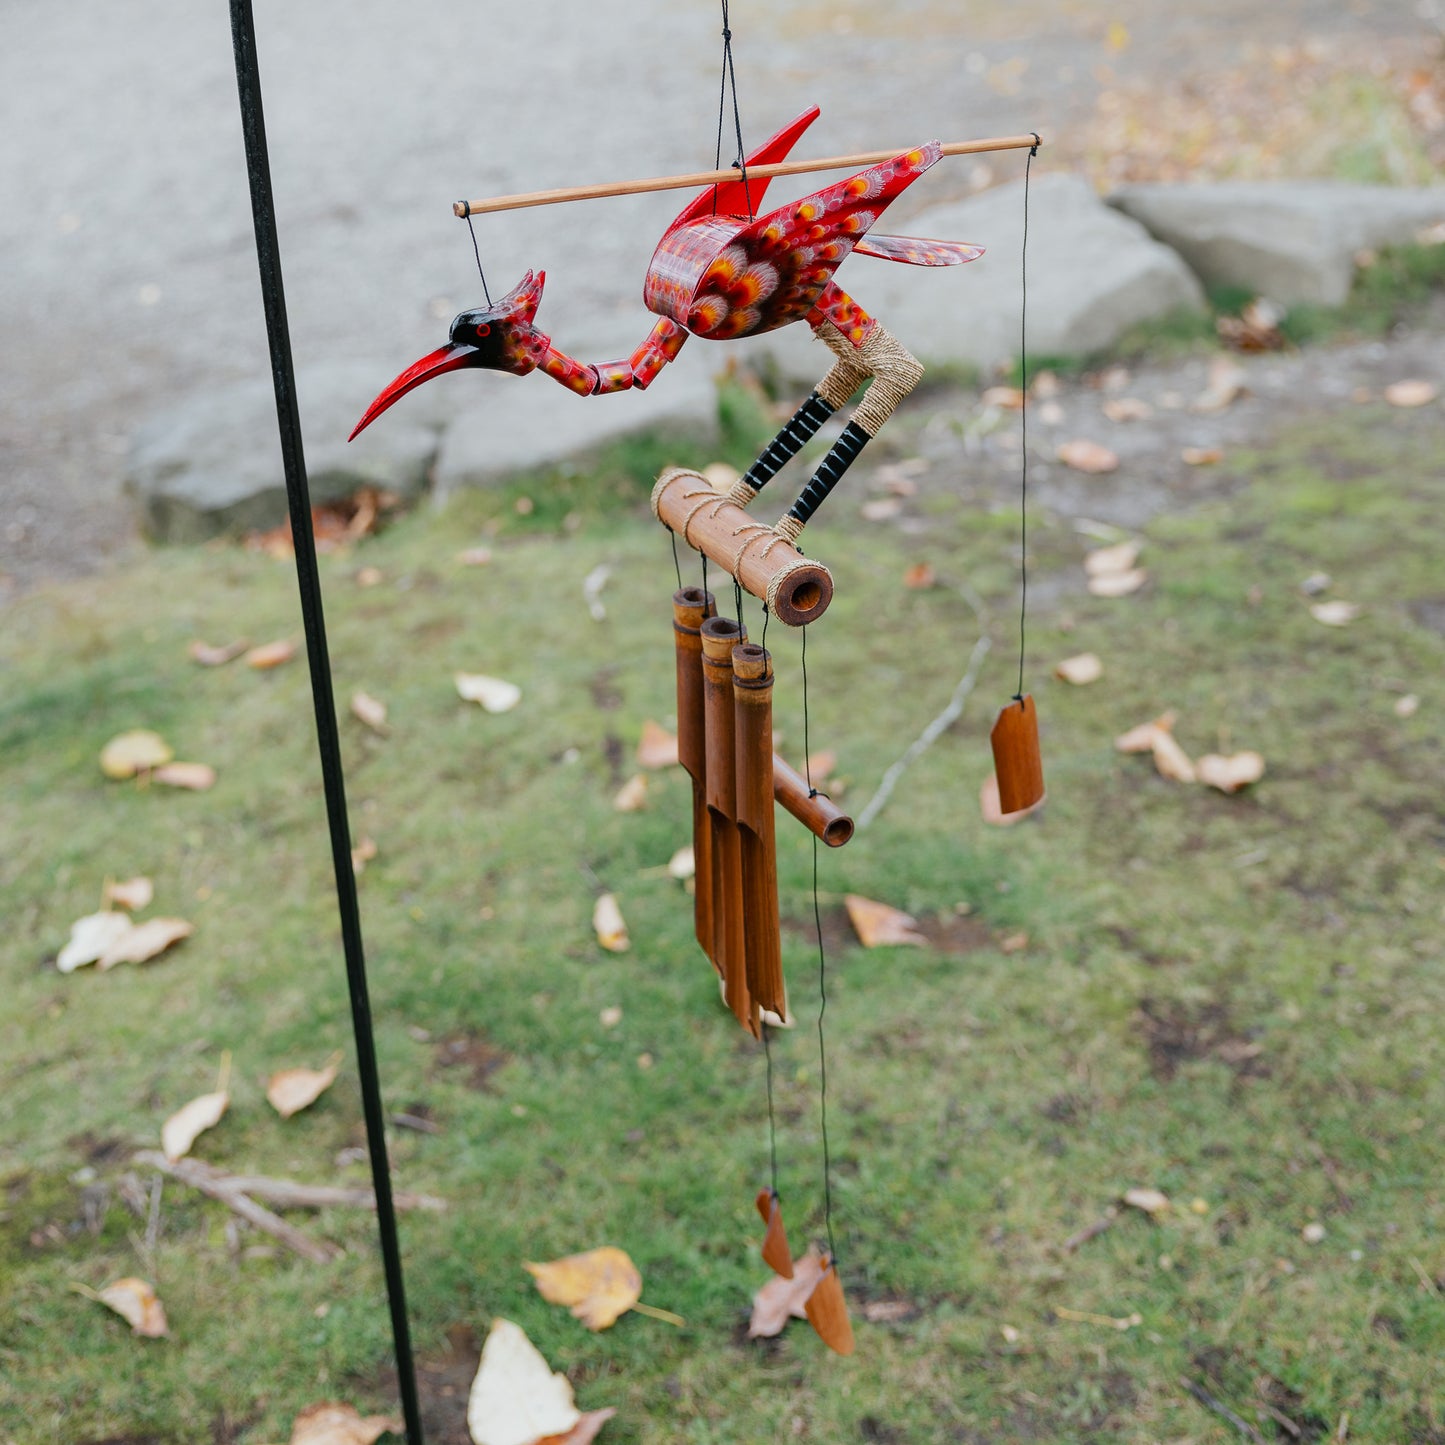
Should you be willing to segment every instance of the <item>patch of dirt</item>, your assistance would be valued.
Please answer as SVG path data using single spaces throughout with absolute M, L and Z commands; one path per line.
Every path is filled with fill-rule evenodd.
M 87 1163 L 94 1166 L 116 1163 L 128 1157 L 135 1147 L 130 1141 L 117 1137 L 101 1137 L 87 1131 L 66 1140 L 66 1147 L 83 1156 Z
M 462 1032 L 444 1037 L 433 1046 L 435 1067 L 446 1070 L 463 1069 L 467 1071 L 466 1081 L 471 1088 L 482 1091 L 490 1091 L 490 1077 L 510 1061 L 511 1055 L 478 1033 Z
M 619 707 L 623 700 L 621 692 L 614 681 L 616 669 L 612 667 L 604 667 L 595 672 L 589 680 L 588 685 L 593 705 L 600 711 L 612 711 Z
M 430 1445 L 472 1445 L 466 1418 L 468 1395 L 480 1359 L 481 1345 L 470 1325 L 459 1323 L 447 1329 L 447 1348 L 436 1354 L 416 1358 L 417 1385 L 423 1434 Z M 399 1395 L 395 1366 L 388 1366 L 375 1383 L 383 1394 Z
M 614 787 L 621 785 L 623 774 L 623 767 L 626 755 L 626 750 L 621 738 L 614 733 L 609 732 L 603 739 L 603 751 L 611 783 Z
M 1139 1004 L 1139 1022 L 1149 1054 L 1153 1076 L 1165 1082 L 1172 1080 L 1183 1064 L 1212 1057 L 1232 1068 L 1237 1077 L 1267 1077 L 1269 1070 L 1262 1057 L 1262 1046 L 1234 1027 L 1226 1007 L 1217 1001 L 1193 1006 L 1177 1000 L 1144 998 Z
M 1445 636 L 1445 596 L 1414 600 L 1409 606 L 1410 615 L 1421 626 Z
M 862 1417 L 859 1421 L 859 1439 L 866 1442 L 878 1442 L 878 1445 L 897 1445 L 906 1438 L 892 1427 L 872 1415 Z
M 1334 1422 L 1303 1410 L 1303 1395 L 1265 1372 L 1256 1382 L 1257 1399 L 1265 1408 L 1259 1412 L 1264 1418 L 1263 1423 L 1272 1420 L 1282 1425 L 1287 1419 L 1294 1428 L 1286 1431 L 1292 1441 L 1315 1442 L 1331 1438 L 1334 1428 Z

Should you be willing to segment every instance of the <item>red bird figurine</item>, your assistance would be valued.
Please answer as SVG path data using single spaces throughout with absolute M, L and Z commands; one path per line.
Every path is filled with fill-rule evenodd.
M 660 318 L 642 344 L 626 359 L 588 365 L 563 353 L 533 324 L 546 276 L 530 273 L 496 305 L 463 312 L 452 322 L 448 344 L 417 361 L 380 393 L 357 424 L 353 438 L 408 391 L 437 375 L 472 367 L 526 374 L 538 368 L 584 397 L 648 386 L 679 352 L 689 333 L 715 341 L 757 335 L 803 319 L 836 355 L 835 365 L 734 488 L 732 500 L 745 507 L 765 484 L 870 377 L 873 381 L 854 415 L 777 531 L 793 539 L 865 445 L 922 375 L 922 367 L 883 327 L 833 281 L 838 266 L 853 252 L 910 264 L 945 267 L 977 259 L 983 248 L 962 243 L 867 234 L 884 209 L 941 156 L 938 141 L 910 150 L 767 214 L 757 215 L 770 179 L 747 177 L 747 167 L 781 162 L 820 112 L 815 105 L 748 156 L 737 180 L 704 189 L 671 223 L 650 261 L 644 284 L 644 303 Z

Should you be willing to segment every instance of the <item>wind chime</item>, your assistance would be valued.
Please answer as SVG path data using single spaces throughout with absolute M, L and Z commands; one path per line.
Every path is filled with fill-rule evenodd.
M 840 265 L 853 254 L 934 268 L 976 260 L 983 248 L 959 242 L 873 235 L 871 228 L 892 201 L 943 156 L 1020 149 L 1037 154 L 1037 134 L 791 162 L 785 159 L 820 111 L 813 106 L 745 157 L 738 111 L 726 4 L 723 0 L 723 96 L 731 84 L 738 157 L 731 169 L 455 203 L 454 214 L 464 219 L 501 210 L 667 189 L 704 187 L 666 229 L 644 276 L 643 302 L 658 318 L 645 340 L 626 359 L 584 364 L 559 349 L 534 325 L 546 274 L 530 272 L 498 302 L 463 312 L 451 323 L 448 343 L 403 371 L 365 410 L 353 437 L 412 389 L 437 376 L 467 368 L 546 374 L 581 397 L 647 388 L 691 336 L 733 341 L 804 320 L 834 357 L 830 370 L 725 495 L 694 470 L 668 469 L 655 484 L 651 509 L 669 532 L 703 555 L 703 586 L 680 586 L 672 597 L 679 759 L 692 781 L 696 940 L 718 973 L 725 1002 L 743 1029 L 767 1044 L 769 1023 L 789 1020 L 780 935 L 773 804 L 781 805 L 827 846 L 842 846 L 853 834 L 853 821 L 773 752 L 772 732 L 773 661 L 765 647 L 749 641 L 740 611 L 743 590 L 763 603 L 766 617 L 803 630 L 823 616 L 835 592 L 831 571 L 797 546 L 803 528 L 924 372 L 913 356 L 833 279 Z M 1018 811 L 1038 801 L 1043 791 L 1034 701 L 1022 693 L 1022 662 L 1019 691 L 1001 713 L 991 735 L 1003 810 Z M 866 383 L 863 396 L 795 502 L 770 526 L 746 511 L 770 481 Z M 825 1209 L 829 1246 L 806 1313 L 825 1343 L 842 1354 L 853 1352 L 853 1337 L 833 1246 L 825 1111 L 823 1129 Z M 793 1278 L 794 1264 L 783 1223 L 775 1176 L 755 1201 L 765 1223 L 762 1256 L 779 1275 Z M 853 169 L 847 178 L 767 213 L 760 208 L 772 177 L 828 170 Z M 738 616 L 721 616 L 706 581 L 709 560 L 734 581 Z M 721 158 L 723 113 L 720 100 L 717 158 Z

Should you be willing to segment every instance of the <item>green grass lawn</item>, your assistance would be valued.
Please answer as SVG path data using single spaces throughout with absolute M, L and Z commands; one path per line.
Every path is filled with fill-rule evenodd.
M 457 1441 L 471 1353 L 497 1314 L 516 1320 L 576 1385 L 582 1407 L 618 1406 L 605 1442 L 1216 1442 L 1240 1437 L 1180 1385 L 1187 1377 L 1273 1439 L 1379 1441 L 1445 1442 L 1445 1086 L 1441 1082 L 1445 857 L 1439 441 L 1430 416 L 1358 409 L 1227 463 L 1242 479 L 1234 497 L 1150 525 L 1147 590 L 1121 602 L 1087 598 L 1069 519 L 1034 519 L 1036 576 L 1068 578 L 1063 601 L 1034 614 L 1029 678 L 1042 712 L 1050 799 L 1042 813 L 1008 830 L 979 821 L 991 712 L 1013 691 L 1014 521 L 970 513 L 936 485 L 926 538 L 860 525 L 841 501 L 807 535 L 839 579 L 835 606 L 809 637 L 812 746 L 835 747 L 853 808 L 950 694 L 978 631 L 955 587 L 905 590 L 903 568 L 927 558 L 945 583 L 970 582 L 995 610 L 995 646 L 964 719 L 910 771 L 873 827 L 823 859 L 834 1222 L 860 1348 L 843 1361 L 798 1321 L 776 1342 L 744 1339 L 750 1295 L 765 1280 L 751 1195 L 768 1177 L 763 1052 L 733 1026 L 691 935 L 690 900 L 659 868 L 689 835 L 685 779 L 657 774 L 644 813 L 612 810 L 643 720 L 672 715 L 671 554 L 635 478 L 577 475 L 456 499 L 322 564 L 338 698 L 364 688 L 390 705 L 389 738 L 341 719 L 354 827 L 380 847 L 359 883 L 387 1108 L 429 1112 L 443 1133 L 391 1135 L 398 1185 L 445 1196 L 447 1212 L 403 1216 L 403 1246 L 433 1441 Z M 347 1251 L 331 1266 L 305 1263 L 178 1183 L 165 1184 L 154 1251 L 118 1187 L 167 1114 L 212 1086 L 223 1051 L 234 1057 L 232 1110 L 193 1153 L 227 1170 L 365 1183 L 361 1117 L 305 666 L 197 668 L 186 643 L 301 635 L 290 566 L 224 547 L 157 553 L 137 569 L 29 598 L 8 612 L 0 652 L 0 980 L 0 1440 L 8 1445 L 285 1440 L 293 1414 L 318 1398 L 389 1410 L 389 1331 L 372 1219 L 355 1210 L 289 1216 Z M 796 1248 L 822 1230 L 810 838 L 779 815 L 786 962 L 801 1027 L 775 1037 L 781 1186 Z M 52 963 L 73 919 L 96 909 L 104 878 L 153 876 L 156 912 L 192 919 L 195 936 L 153 964 L 59 976 Z M 651 1303 L 685 1316 L 682 1329 L 633 1314 L 596 1336 L 538 1296 L 521 1264 L 609 1242 L 632 1253 Z M 1167 782 L 1111 738 L 1171 706 L 1190 752 L 1260 750 L 1268 775 L 1237 797 Z M 96 754 L 111 735 L 148 726 L 220 775 L 205 795 L 105 781 Z M 910 910 L 938 946 L 861 951 L 839 920 L 850 889 Z M 173 1338 L 146 1341 L 70 1287 L 148 1275 L 168 1307 Z M 340 1081 L 313 1109 L 282 1123 L 262 1097 L 269 1072 L 348 1051 Z M 782 751 L 802 756 L 798 637 L 773 626 Z M 1134 1210 L 1070 1254 L 1061 1245 L 1136 1184 L 1165 1190 L 1174 1206 L 1156 1220 Z M 491 717 L 455 696 L 455 670 L 496 673 L 524 689 L 516 711 Z M 1365 611 L 1344 630 L 1314 622 L 1298 582 L 1320 570 Z M 623 956 L 600 951 L 588 922 L 599 887 L 617 892 L 634 940 Z M 1105 681 L 1076 690 L 1048 678 L 1054 661 L 1088 648 L 1104 659 Z M 587 616 L 580 582 L 600 562 L 612 566 L 603 625 Z M 461 567 L 455 552 L 494 533 L 492 565 Z M 1054 1311 L 1141 1318 L 1120 1331 Z

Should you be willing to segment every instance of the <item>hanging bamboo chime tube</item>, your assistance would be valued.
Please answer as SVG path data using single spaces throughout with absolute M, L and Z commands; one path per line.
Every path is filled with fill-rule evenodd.
M 774 822 L 772 711 L 773 674 L 769 652 L 756 644 L 742 643 L 732 648 L 733 690 L 735 708 L 736 808 L 741 854 L 746 958 L 749 990 L 759 1007 L 787 1020 L 787 1008 L 782 966 Z
M 760 1032 L 759 1007 L 749 990 L 744 915 L 741 841 L 736 816 L 736 767 L 732 651 L 747 635 L 735 620 L 716 616 L 703 620 L 700 629 L 702 651 L 706 757 L 705 794 L 711 827 L 711 880 L 714 927 L 714 960 L 721 966 L 725 1000 L 741 1025 L 757 1038 Z
M 841 847 L 850 840 L 854 832 L 854 820 L 831 800 L 810 787 L 805 777 L 775 753 L 773 761 L 773 792 L 776 802 L 830 847 Z
M 739 169 L 709 171 L 545 190 L 453 203 L 453 213 L 459 217 L 584 200 L 733 183 L 742 178 Z M 858 169 L 886 161 L 912 148 L 904 145 L 893 149 L 806 160 L 796 160 L 746 167 L 748 180 L 805 174 L 836 169 Z M 943 156 L 977 154 L 1034 147 L 1041 143 L 1035 134 L 944 143 L 940 148 Z
M 679 761 L 691 779 L 693 803 L 694 894 L 695 930 L 697 940 L 721 975 L 721 966 L 715 954 L 715 923 L 713 907 L 712 830 L 706 799 L 706 741 L 701 624 L 716 612 L 713 594 L 695 586 L 675 591 L 673 598 Z
M 1013 699 L 1002 709 L 990 734 L 1000 801 L 1000 809 L 1005 815 L 1032 807 L 1043 799 L 1044 787 L 1036 708 L 1031 694 Z

